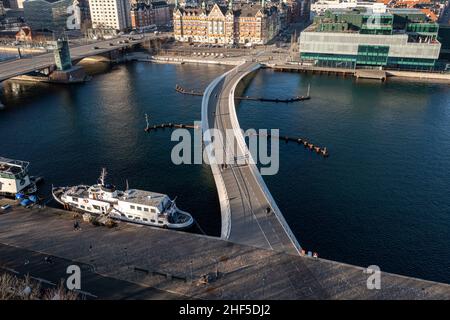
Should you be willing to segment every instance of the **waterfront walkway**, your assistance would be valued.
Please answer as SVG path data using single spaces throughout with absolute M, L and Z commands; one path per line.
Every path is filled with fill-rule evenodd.
M 232 160 L 225 167 L 214 162 L 215 156 L 213 152 L 207 152 L 218 191 L 222 217 L 222 225 L 221 238 L 232 242 L 292 254 L 298 254 L 301 248 L 286 222 L 265 184 L 255 164 L 248 160 L 250 155 L 241 132 L 235 111 L 234 94 L 237 85 L 244 77 L 259 69 L 261 64 L 250 62 L 246 62 L 215 79 L 205 90 L 202 103 L 202 129 L 204 133 L 204 141 L 206 151 L 212 144 L 212 138 L 207 130 L 214 129 L 219 130 L 224 138 L 226 135 L 225 130 L 232 130 L 235 136 L 222 146 L 225 159 Z M 245 164 L 237 164 L 237 158 L 246 157 Z M 229 147 L 237 141 L 237 148 Z
M 417 279 L 381 272 L 381 290 L 368 290 L 366 284 L 368 276 L 362 268 L 318 258 L 303 257 L 233 243 L 213 237 L 122 223 L 116 228 L 97 227 L 81 221 L 81 230 L 74 232 L 71 212 L 50 208 L 29 210 L 14 204 L 13 210 L 0 215 L 0 250 L 0 267 L 36 277 L 48 282 L 59 283 L 60 279 L 69 277 L 65 271 L 68 265 L 76 264 L 81 267 L 81 290 L 90 294 L 87 298 L 113 299 L 130 298 L 169 299 L 187 297 L 198 299 L 450 299 L 450 285 Z M 201 277 L 207 274 L 213 278 L 205 284 Z M 52 263 L 45 263 L 43 256 L 52 256 Z M 0 200 L 0 204 L 16 202 Z

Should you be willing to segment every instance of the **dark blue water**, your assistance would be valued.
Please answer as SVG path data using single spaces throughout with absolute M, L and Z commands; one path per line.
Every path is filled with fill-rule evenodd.
M 198 66 L 155 65 L 142 63 L 120 66 L 108 73 L 95 76 L 91 82 L 73 87 L 54 85 L 5 85 L 2 99 L 7 108 L 0 110 L 0 152 L 2 156 L 30 161 L 32 174 L 43 174 L 47 183 L 41 188 L 49 193 L 52 185 L 94 184 L 103 166 L 108 169 L 110 181 L 125 190 L 127 178 L 130 187 L 164 193 L 177 198 L 177 203 L 180 208 L 193 214 L 201 227 L 209 234 L 220 235 L 220 210 L 213 178 L 208 165 L 192 165 L 178 166 L 171 163 L 171 149 L 177 142 L 170 142 L 171 130 L 148 133 L 144 133 L 145 123 L 144 114 L 148 113 L 151 123 L 190 123 L 201 118 L 200 98 L 177 94 L 174 89 L 176 83 L 189 83 L 192 88 L 202 89 L 219 74 L 228 70 L 220 67 Z
M 382 270 L 450 283 L 450 86 L 443 84 L 429 84 L 390 80 L 384 83 L 368 81 L 364 82 L 326 76 L 309 76 L 264 70 L 258 73 L 246 92 L 250 96 L 289 96 L 305 94 L 310 83 L 312 100 L 295 104 L 264 104 L 246 101 L 240 105 L 238 114 L 242 128 L 280 128 L 280 134 L 305 137 L 316 144 L 329 147 L 330 157 L 326 160 L 296 144 L 280 143 L 280 170 L 277 175 L 264 178 L 293 231 L 304 248 L 319 252 L 322 257 L 363 266 L 378 265 Z
M 450 283 L 450 87 L 443 84 L 425 84 L 391 80 L 383 84 L 323 76 L 309 76 L 261 70 L 251 83 L 245 95 L 287 97 L 304 94 L 310 82 L 312 97 L 310 101 L 292 104 L 260 103 L 245 101 L 238 108 L 239 120 L 244 128 L 279 128 L 282 134 L 306 137 L 316 144 L 329 147 L 330 157 L 326 160 L 296 144 L 280 144 L 280 172 L 275 176 L 266 176 L 265 180 L 293 231 L 304 248 L 318 252 L 322 257 L 363 266 L 376 264 L 386 271 Z M 32 161 L 32 173 L 43 174 L 47 183 L 41 188 L 48 191 L 51 185 L 69 185 L 81 183 L 94 183 L 102 166 L 107 166 L 112 182 L 123 188 L 127 178 L 131 187 L 163 192 L 178 197 L 178 206 L 193 213 L 203 230 L 217 236 L 220 231 L 220 212 L 214 183 L 209 167 L 202 165 L 172 165 L 169 154 L 176 142 L 170 142 L 170 130 L 144 133 L 144 112 L 149 114 L 151 123 L 174 122 L 188 123 L 200 119 L 200 98 L 181 95 L 172 90 L 176 83 L 195 89 L 203 89 L 213 78 L 227 69 L 215 66 L 159 65 L 136 63 L 116 68 L 110 73 L 95 76 L 92 81 L 83 85 L 70 87 L 50 85 L 17 86 L 5 85 L 2 100 L 6 108 L 0 111 L 0 155 Z

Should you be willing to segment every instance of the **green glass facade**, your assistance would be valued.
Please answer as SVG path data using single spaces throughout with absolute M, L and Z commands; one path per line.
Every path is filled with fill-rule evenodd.
M 439 25 L 436 23 L 408 23 L 406 27 L 406 32 L 411 33 L 417 33 L 428 34 L 437 35 L 437 34 L 439 30 Z
M 357 64 L 366 65 L 385 66 L 387 63 L 389 50 L 389 46 L 379 46 L 363 45 L 359 45 L 358 48 Z
M 324 15 L 315 17 L 313 25 L 301 33 L 299 41 L 300 57 L 305 60 L 313 60 L 316 65 L 321 66 L 355 68 L 359 66 L 396 68 L 415 69 L 429 69 L 435 67 L 435 62 L 438 58 L 441 45 L 437 40 L 439 25 L 428 21 L 426 16 L 418 9 L 393 9 L 383 14 L 376 14 L 363 10 L 345 10 L 327 11 Z

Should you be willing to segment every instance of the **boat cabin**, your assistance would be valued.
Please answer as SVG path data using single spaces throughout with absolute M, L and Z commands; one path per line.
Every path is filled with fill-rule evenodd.
M 126 219 L 144 223 L 151 223 L 159 225 L 164 225 L 168 219 L 168 215 L 172 212 L 171 208 L 173 203 L 167 195 L 158 193 L 133 189 L 131 189 L 126 191 L 122 197 L 120 197 L 117 206 L 117 210 L 121 217 Z
M 13 195 L 21 191 L 30 186 L 31 182 L 28 173 L 29 162 L 22 161 L 18 160 L 13 160 L 1 157 L 0 158 L 0 194 L 11 194 Z

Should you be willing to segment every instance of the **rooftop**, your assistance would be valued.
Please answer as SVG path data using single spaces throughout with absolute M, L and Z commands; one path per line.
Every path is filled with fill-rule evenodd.
M 264 12 L 269 14 L 276 10 L 276 7 L 272 7 L 268 9 L 263 9 L 261 5 L 257 4 L 253 4 L 241 3 L 242 4 L 237 4 L 233 6 L 233 13 L 235 16 L 248 17 L 253 17 L 260 11 Z M 200 15 L 203 13 L 207 15 L 211 12 L 216 5 L 222 13 L 224 15 L 228 13 L 229 11 L 228 7 L 222 6 L 216 4 L 213 6 L 207 7 L 205 10 L 200 7 L 192 7 L 178 8 L 179 12 L 189 15 Z
M 168 196 L 164 194 L 154 192 L 135 189 L 129 189 L 122 198 L 121 196 L 119 200 L 126 202 L 138 204 L 149 206 L 158 207 L 162 204 L 165 199 L 168 199 Z
M 19 160 L 14 160 L 1 157 L 0 158 L 0 173 L 13 174 L 17 174 L 25 170 L 26 170 L 29 165 L 29 162 L 27 162 Z

